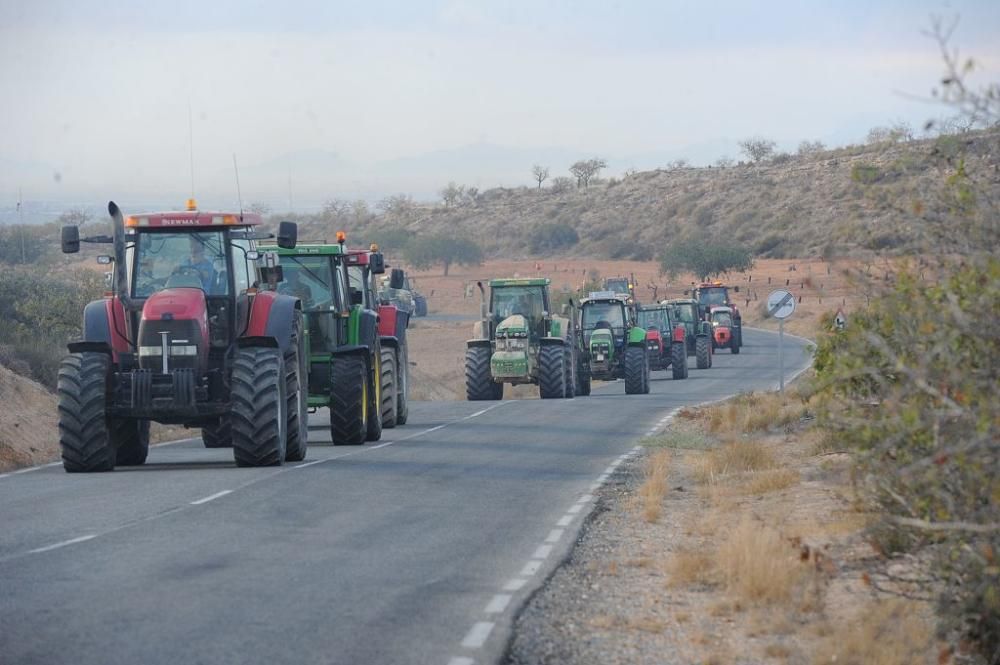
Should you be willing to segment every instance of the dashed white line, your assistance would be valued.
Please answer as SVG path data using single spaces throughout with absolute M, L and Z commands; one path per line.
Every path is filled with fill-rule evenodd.
M 490 634 L 495 625 L 494 622 L 476 622 L 462 641 L 462 646 L 468 648 L 481 648 Z
M 603 481 L 598 480 L 600 481 L 593 483 L 589 486 L 588 491 L 592 492 L 598 490 L 601 486 Z
M 484 610 L 485 614 L 494 614 L 501 613 L 506 609 L 512 598 L 511 594 L 495 594 Z
M 74 544 L 88 541 L 97 537 L 97 534 L 89 534 L 84 536 L 79 537 L 63 541 L 50 545 L 30 550 L 29 550 L 28 554 L 36 554 L 50 551 Z
M 466 657 L 453 657 L 448 661 L 448 665 L 474 665 L 474 660 L 470 658 Z
M 194 501 L 190 502 L 190 505 L 201 505 L 230 494 L 234 490 L 224 490 L 211 495 L 210 495 Z
M 538 560 L 538 561 L 546 559 L 551 553 L 553 546 L 551 545 L 541 545 L 534 551 L 531 557 L 532 560 Z
M 321 459 L 297 465 L 292 468 L 298 469 L 307 467 L 321 463 L 327 461 L 326 459 Z
M 528 562 L 522 569 L 519 574 L 520 576 L 525 577 L 530 577 L 534 575 L 539 570 L 541 565 L 541 561 L 534 560 Z
M 557 526 L 564 527 L 569 526 L 573 519 L 573 515 L 565 515 L 557 521 Z
M 583 495 L 578 499 L 577 504 L 584 504 L 590 501 L 594 498 L 592 494 L 587 494 Z
M 503 591 L 517 591 L 524 587 L 528 580 L 521 578 L 511 578 L 503 587 Z
M 584 504 L 577 503 L 570 507 L 567 511 L 568 514 L 572 514 L 574 515 L 578 513 L 582 510 Z
M 544 541 L 546 543 L 555 543 L 559 541 L 563 535 L 564 531 L 563 529 L 552 529 L 549 533 Z
M 617 467 L 617 465 L 611 465 L 605 469 L 602 475 L 608 476 L 614 473 Z

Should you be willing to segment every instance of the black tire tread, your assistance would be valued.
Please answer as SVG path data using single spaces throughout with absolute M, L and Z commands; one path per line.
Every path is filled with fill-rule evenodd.
M 274 466 L 281 465 L 285 459 L 286 447 L 287 404 L 285 394 L 286 378 L 283 366 L 283 358 L 279 350 L 271 347 L 250 347 L 237 350 L 234 357 L 231 384 L 231 411 L 230 415 L 234 458 L 238 466 L 245 467 Z
M 367 425 L 364 413 L 365 385 L 367 381 L 365 361 L 361 358 L 351 355 L 350 357 L 333 358 L 331 363 L 332 383 L 330 398 L 330 413 L 331 435 L 333 445 L 360 445 L 364 443 L 367 435 Z
M 300 395 L 300 391 L 308 389 L 307 370 L 302 333 L 303 321 L 301 312 L 297 311 L 289 350 L 285 357 L 286 386 L 285 391 L 287 404 L 286 408 L 287 420 L 286 429 L 287 435 L 285 461 L 297 461 L 305 460 L 308 444 L 308 424 L 307 395 Z
M 110 368 L 110 359 L 106 354 L 93 352 L 73 353 L 62 360 L 58 374 L 58 419 L 59 439 L 64 469 L 70 473 L 112 471 L 116 462 L 116 451 L 111 438 L 106 415 L 107 401 L 107 379 Z
M 562 398 L 566 397 L 566 381 L 565 354 L 562 346 L 550 345 L 539 348 L 538 365 L 538 381 L 540 398 L 545 399 Z
M 644 390 L 644 375 L 648 366 L 648 362 L 646 350 L 639 346 L 629 346 L 625 348 L 624 365 L 624 372 L 625 394 L 642 394 Z
M 490 363 L 492 353 L 490 347 L 483 346 L 467 347 L 465 362 L 465 374 L 466 394 L 469 401 L 495 400 L 501 398 L 503 388 L 502 384 L 496 384 L 492 378 Z M 499 386 L 499 395 L 496 387 Z
M 396 354 L 392 348 L 383 348 L 381 353 L 382 381 L 382 428 L 394 428 L 398 421 L 398 405 L 396 376 L 397 376 Z

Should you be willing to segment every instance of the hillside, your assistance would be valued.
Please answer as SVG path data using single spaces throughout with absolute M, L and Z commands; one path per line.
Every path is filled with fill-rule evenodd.
M 56 397 L 39 384 L 23 377 L 0 365 L 0 393 L 5 408 L 0 409 L 0 472 L 14 467 L 50 461 L 59 454 L 56 421 Z
M 403 203 L 378 216 L 330 215 L 314 221 L 313 231 L 337 225 L 374 234 L 376 229 L 401 228 L 414 232 L 457 231 L 473 236 L 490 255 L 529 256 L 532 232 L 542 224 L 556 223 L 574 228 L 580 241 L 555 253 L 575 256 L 650 259 L 672 238 L 703 232 L 711 236 L 731 238 L 751 246 L 759 256 L 772 258 L 850 255 L 868 250 L 905 252 L 914 248 L 921 231 L 919 214 L 934 204 L 934 198 L 963 163 L 967 174 L 987 174 L 990 199 L 1000 194 L 996 171 L 1000 166 L 1000 132 L 992 131 L 914 141 L 849 147 L 800 156 L 783 155 L 765 164 L 646 171 L 593 183 L 589 188 L 558 191 L 554 188 L 496 188 L 466 196 L 453 205 Z

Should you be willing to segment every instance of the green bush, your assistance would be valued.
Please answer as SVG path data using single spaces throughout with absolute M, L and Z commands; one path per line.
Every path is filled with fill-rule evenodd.
M 528 242 L 530 250 L 536 254 L 554 252 L 574 246 L 579 242 L 579 237 L 575 229 L 568 224 L 561 222 L 553 222 L 549 223 L 541 223 L 534 226 L 529 233 Z
M 853 164 L 851 171 L 851 180 L 860 184 L 875 184 L 882 176 L 878 167 L 872 164 L 863 163 Z
M 747 247 L 726 240 L 709 238 L 704 235 L 691 238 L 674 241 L 664 250 L 660 257 L 661 268 L 664 273 L 673 276 L 685 271 L 693 273 L 703 280 L 713 276 L 732 271 L 745 271 L 753 266 L 753 254 Z

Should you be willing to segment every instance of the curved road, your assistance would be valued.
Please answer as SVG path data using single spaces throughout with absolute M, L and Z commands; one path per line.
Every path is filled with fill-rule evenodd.
M 0 661 L 6 664 L 341 663 L 462 664 L 495 662 L 502 656 L 516 611 L 568 552 L 591 501 L 590 493 L 634 450 L 636 439 L 659 427 L 674 409 L 743 391 L 775 388 L 778 380 L 776 334 L 747 330 L 742 355 L 718 354 L 712 370 L 692 370 L 687 381 L 672 382 L 668 372 L 655 372 L 651 395 L 624 396 L 621 382 L 599 386 L 591 397 L 552 401 L 417 403 L 412 406 L 409 425 L 385 432 L 383 441 L 361 447 L 331 447 L 315 429 L 306 463 L 266 469 L 235 469 L 230 450 L 204 449 L 198 438 L 153 448 L 146 466 L 121 468 L 110 474 L 67 475 L 56 465 L 0 477 Z M 786 336 L 786 376 L 808 366 L 804 340 Z

